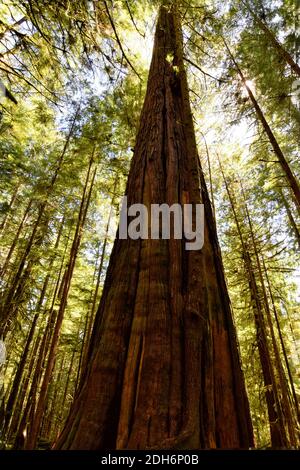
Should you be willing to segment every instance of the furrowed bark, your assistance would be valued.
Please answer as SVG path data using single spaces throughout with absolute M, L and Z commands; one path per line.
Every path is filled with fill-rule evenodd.
M 189 251 L 185 250 L 185 240 L 128 239 L 115 241 L 90 343 L 88 363 L 65 427 L 55 447 L 64 449 L 227 448 L 250 447 L 253 443 L 249 409 L 239 360 L 235 334 L 212 211 L 197 152 L 182 53 L 182 39 L 176 11 L 167 1 L 160 9 L 146 96 L 127 186 L 128 207 L 134 203 L 142 203 L 149 209 L 151 203 L 188 203 L 195 204 L 203 202 L 205 207 L 205 242 L 202 250 Z

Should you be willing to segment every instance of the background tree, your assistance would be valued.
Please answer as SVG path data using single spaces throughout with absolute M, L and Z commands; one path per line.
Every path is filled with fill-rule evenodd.
M 52 372 L 48 381 L 36 447 L 50 448 L 61 432 L 88 364 L 93 343 L 92 328 L 101 296 L 116 229 L 119 199 L 124 192 L 132 155 L 137 152 L 135 144 L 151 56 L 155 19 L 160 2 L 141 1 L 55 2 L 5 0 L 0 6 L 0 81 L 18 103 L 0 93 L 0 234 L 0 292 L 7 358 L 3 371 L 4 382 L 3 393 L 5 407 L 1 411 L 1 446 L 23 448 L 29 435 L 39 401 L 63 292 L 62 286 L 74 237 L 91 154 L 94 147 L 96 175 L 71 281 Z M 281 446 L 298 446 L 299 358 L 299 215 L 291 189 L 251 101 L 245 83 L 250 89 L 270 128 L 295 178 L 299 182 L 299 96 L 297 86 L 298 75 L 287 56 L 298 64 L 299 46 L 296 3 L 290 0 L 209 2 L 177 0 L 178 12 L 183 28 L 183 57 L 186 70 L 197 145 L 219 235 L 226 280 L 233 309 L 255 436 L 255 445 L 261 447 L 276 446 L 270 432 L 274 424 L 268 413 L 267 396 L 271 389 L 265 383 L 260 358 L 253 303 L 238 225 L 249 255 L 266 332 L 266 351 L 272 376 L 272 390 L 280 422 Z M 78 112 L 53 189 L 48 188 Z M 219 164 L 220 160 L 236 213 L 235 217 Z M 234 61 L 243 73 L 246 82 L 240 80 Z M 2 308 L 12 292 L 8 308 Z M 286 54 L 280 53 L 274 38 Z M 22 259 L 24 263 L 17 277 Z

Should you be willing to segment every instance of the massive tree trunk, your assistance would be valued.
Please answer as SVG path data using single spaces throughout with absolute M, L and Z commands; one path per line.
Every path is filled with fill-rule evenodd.
M 116 238 L 90 344 L 89 361 L 66 425 L 55 447 L 64 449 L 193 448 L 246 448 L 253 445 L 250 416 L 226 286 L 213 216 L 197 153 L 186 78 L 182 58 L 182 39 L 174 7 L 161 6 L 146 96 L 127 187 L 128 205 L 141 202 L 148 207 L 153 203 L 205 204 L 205 242 L 202 250 L 185 251 L 185 240 L 123 239 Z

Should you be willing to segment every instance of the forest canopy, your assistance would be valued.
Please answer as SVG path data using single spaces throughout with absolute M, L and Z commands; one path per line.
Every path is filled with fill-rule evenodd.
M 3 0 L 0 6 L 0 334 L 0 449 L 79 449 L 300 448 L 300 268 L 300 173 L 299 150 L 300 120 L 299 8 L 298 0 L 156 0 Z M 205 246 L 197 252 L 185 252 L 180 240 L 119 240 L 117 233 L 121 198 L 127 193 L 129 203 L 203 203 L 205 208 Z

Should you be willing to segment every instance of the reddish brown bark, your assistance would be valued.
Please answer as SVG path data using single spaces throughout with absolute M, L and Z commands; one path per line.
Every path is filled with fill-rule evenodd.
M 182 40 L 174 10 L 163 6 L 160 11 L 146 97 L 127 187 L 128 204 L 143 203 L 148 207 L 152 203 L 205 203 L 205 241 L 203 250 L 185 251 L 185 240 L 116 240 L 114 246 L 90 344 L 89 362 L 66 425 L 56 447 L 66 449 L 145 448 L 231 448 L 248 447 L 253 444 L 248 404 L 238 354 L 236 339 L 211 207 L 198 158 L 189 101 L 187 83 L 182 60 Z

